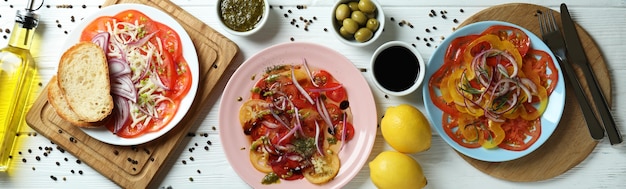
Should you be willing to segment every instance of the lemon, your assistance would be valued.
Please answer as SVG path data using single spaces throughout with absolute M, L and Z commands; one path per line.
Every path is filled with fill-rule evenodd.
M 422 188 L 426 186 L 427 180 L 419 163 L 414 159 L 408 155 L 397 151 L 384 151 L 379 154 L 369 163 L 370 173 L 370 177 L 373 183 L 380 189 L 393 189 L 400 188 L 404 189 L 417 188 Z
M 432 139 L 430 124 L 422 112 L 413 106 L 408 104 L 402 104 L 397 106 L 388 107 L 381 121 L 381 128 L 382 134 L 385 140 L 391 147 L 400 152 L 410 154 L 425 151 L 429 149 L 431 145 L 431 137 Z

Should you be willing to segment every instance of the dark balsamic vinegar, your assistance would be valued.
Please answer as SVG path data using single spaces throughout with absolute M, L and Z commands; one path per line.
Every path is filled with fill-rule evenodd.
M 392 46 L 382 51 L 375 59 L 373 68 L 375 77 L 378 83 L 385 88 L 391 91 L 398 92 L 408 89 L 415 83 L 420 69 L 418 65 L 419 63 L 417 57 L 408 49 L 402 46 Z

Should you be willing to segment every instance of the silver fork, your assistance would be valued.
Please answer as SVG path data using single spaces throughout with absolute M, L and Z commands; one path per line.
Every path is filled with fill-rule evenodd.
M 583 115 L 587 124 L 591 137 L 597 140 L 604 138 L 604 130 L 597 118 L 578 80 L 577 74 L 571 64 L 568 63 L 564 39 L 554 17 L 552 10 L 548 9 L 545 13 L 538 14 L 538 18 L 543 40 L 555 55 L 560 66 L 565 70 L 566 76 L 569 80 L 569 82 L 573 88 L 576 97 L 582 110 Z

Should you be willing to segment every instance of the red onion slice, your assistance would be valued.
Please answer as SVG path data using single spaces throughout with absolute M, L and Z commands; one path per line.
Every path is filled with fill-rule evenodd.
M 97 34 L 91 39 L 92 42 L 96 44 L 102 48 L 106 56 L 107 53 L 108 55 L 108 50 L 110 34 L 107 32 L 101 32 Z
M 113 132 L 114 134 L 120 131 L 127 121 L 130 115 L 130 105 L 127 99 L 126 99 L 119 97 L 114 97 L 114 101 L 116 112 L 115 110 L 114 120 L 115 118 L 114 126 L 114 130 Z
M 291 70 L 291 75 L 292 81 L 293 83 L 301 94 L 312 104 L 314 104 L 314 102 L 313 100 L 298 82 L 295 77 L 295 73 L 292 65 Z
M 126 60 L 119 58 L 109 58 L 108 61 L 109 71 L 109 75 L 113 78 L 119 77 L 119 76 L 132 73 L 131 72 L 131 69 L 129 64 L 126 61 Z

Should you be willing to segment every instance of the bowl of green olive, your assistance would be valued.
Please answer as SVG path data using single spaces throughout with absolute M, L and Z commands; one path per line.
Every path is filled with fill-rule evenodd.
M 380 5 L 380 3 L 375 0 L 339 0 L 332 9 L 331 18 L 334 31 L 339 40 L 349 45 L 361 47 L 366 46 L 374 42 L 381 34 L 383 30 L 385 19 L 384 12 Z

